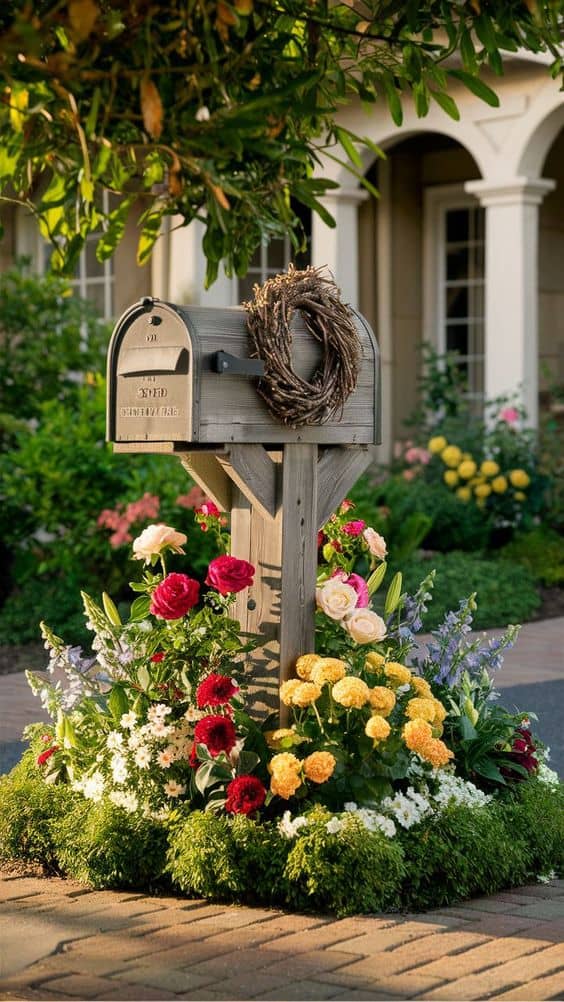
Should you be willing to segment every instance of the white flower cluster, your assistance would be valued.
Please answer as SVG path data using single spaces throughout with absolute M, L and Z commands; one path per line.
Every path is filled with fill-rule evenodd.
M 445 770 L 437 770 L 435 778 L 439 785 L 439 790 L 431 797 L 439 812 L 452 803 L 465 805 L 471 807 L 483 807 L 492 801 L 492 796 L 484 793 L 472 783 Z
M 537 777 L 540 782 L 550 787 L 558 788 L 560 780 L 557 772 L 545 764 L 545 762 L 541 762 L 538 768 Z
M 295 838 L 300 828 L 307 824 L 309 822 L 305 816 L 298 816 L 292 820 L 290 811 L 286 811 L 278 824 L 278 829 L 282 835 L 289 839 Z
M 392 838 L 396 835 L 396 828 L 393 820 L 380 812 L 367 808 L 358 807 L 356 803 L 352 802 L 348 802 L 343 806 L 346 813 L 354 814 L 362 823 L 368 831 L 382 831 L 387 837 Z

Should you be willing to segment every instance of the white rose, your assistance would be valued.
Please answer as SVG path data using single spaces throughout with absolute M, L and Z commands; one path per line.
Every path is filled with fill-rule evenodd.
M 347 615 L 343 621 L 343 625 L 346 629 L 354 641 L 359 644 L 373 643 L 383 640 L 386 635 L 386 627 L 384 621 L 378 614 L 367 608 L 360 608 Z
M 187 541 L 186 535 L 177 531 L 170 527 L 163 524 L 151 524 L 133 541 L 133 559 L 144 559 L 148 564 L 152 557 L 158 555 L 166 548 L 178 553 L 184 553 L 182 547 Z
M 358 595 L 354 588 L 344 583 L 338 578 L 331 578 L 322 586 L 316 589 L 316 598 L 318 607 L 329 617 L 337 621 L 341 620 L 355 609 L 358 601 Z
M 384 560 L 387 554 L 387 546 L 383 537 L 371 527 L 367 527 L 363 532 L 363 537 L 368 546 L 370 553 L 378 559 L 382 561 Z

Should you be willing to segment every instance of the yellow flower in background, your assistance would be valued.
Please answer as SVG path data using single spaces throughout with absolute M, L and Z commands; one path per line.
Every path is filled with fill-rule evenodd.
M 291 705 L 303 708 L 311 705 L 320 698 L 322 691 L 320 686 L 312 682 L 301 682 L 292 693 L 292 701 Z
M 435 724 L 443 722 L 447 715 L 447 711 L 443 704 L 439 700 L 432 696 L 432 700 L 435 710 L 434 722 Z
M 462 462 L 469 460 L 472 460 L 472 457 L 471 453 L 465 452 L 463 452 L 461 458 Z
M 510 471 L 509 476 L 510 481 L 513 487 L 521 489 L 527 488 L 530 484 L 530 477 L 524 470 L 520 469 Z
M 526 493 L 525 495 L 522 491 L 519 491 L 515 492 L 514 497 L 516 501 L 521 502 L 525 501 L 527 498 Z
M 435 707 L 432 699 L 421 697 L 415 697 L 408 701 L 405 710 L 406 716 L 412 720 L 419 719 L 432 723 L 435 718 Z
M 461 486 L 456 490 L 456 494 L 461 500 L 466 502 L 470 500 L 472 496 L 472 492 L 469 486 Z
M 462 452 L 458 446 L 454 445 L 449 445 L 441 451 L 441 458 L 446 465 L 453 468 L 458 467 L 462 458 Z
M 475 474 L 477 470 L 477 464 L 472 460 L 465 460 L 459 465 L 458 469 L 458 473 L 461 478 L 468 480 L 472 478 Z
M 370 690 L 366 683 L 356 676 L 349 676 L 342 679 L 335 684 L 332 689 L 332 695 L 334 700 L 341 705 L 348 708 L 360 708 L 368 703 Z
M 494 478 L 491 482 L 491 486 L 493 491 L 500 494 L 505 492 L 508 487 L 508 482 L 506 476 L 500 475 Z
M 297 688 L 298 688 L 303 684 L 297 677 L 286 681 L 280 686 L 280 699 L 285 705 L 290 706 L 293 704 L 293 696 Z
M 393 691 L 389 688 L 382 686 L 377 686 L 369 690 L 369 699 L 371 707 L 379 713 L 383 717 L 387 717 L 392 711 L 396 703 L 396 697 Z
M 489 477 L 495 477 L 499 473 L 500 467 L 495 461 L 491 460 L 484 460 L 480 467 L 480 471 L 484 476 Z
M 383 655 L 375 651 L 371 651 L 366 655 L 365 664 L 365 670 L 372 672 L 379 672 L 383 667 L 385 665 L 386 659 Z
M 329 658 L 319 658 L 311 673 L 311 681 L 319 686 L 323 686 L 326 683 L 335 683 L 341 679 L 346 675 L 346 665 L 341 659 Z
M 447 441 L 445 437 L 439 435 L 431 438 L 428 442 L 427 447 L 428 451 L 434 454 L 442 453 L 447 446 Z
M 273 757 L 268 767 L 271 774 L 271 790 L 273 794 L 281 796 L 284 799 L 289 799 L 301 785 L 301 768 L 302 764 L 298 758 L 290 753 L 285 752 Z
M 397 688 L 398 686 L 411 683 L 412 677 L 411 671 L 405 666 L 396 662 L 390 662 L 384 666 L 384 672 L 392 687 Z
M 433 737 L 430 741 L 420 753 L 434 768 L 439 768 L 446 765 L 454 757 L 454 753 L 446 745 L 442 740 Z
M 386 739 L 389 735 L 391 731 L 390 725 L 384 717 L 379 715 L 373 715 L 367 722 L 365 726 L 365 732 L 368 737 L 372 738 L 375 744 Z
M 459 480 L 458 473 L 454 470 L 447 470 L 443 475 L 443 479 L 446 484 L 450 487 L 454 487 L 458 484 Z
M 419 676 L 413 676 L 410 684 L 415 690 L 418 696 L 429 699 L 434 698 L 433 696 L 431 687 L 427 680 Z
M 295 667 L 296 673 L 301 680 L 309 681 L 311 677 L 311 673 L 316 664 L 321 660 L 319 656 L 315 654 L 303 654 L 296 660 Z
M 474 491 L 476 496 L 480 499 L 485 499 L 491 494 L 492 490 L 491 486 L 488 484 L 480 484 L 475 487 Z
M 420 718 L 416 718 L 407 722 L 403 728 L 402 734 L 406 745 L 410 750 L 418 753 L 429 741 L 433 740 L 433 734 L 431 725 L 426 721 Z
M 282 742 L 291 741 L 298 744 L 301 740 L 294 730 L 290 728 L 281 728 L 279 729 L 265 732 L 264 735 L 268 746 L 274 749 L 278 749 L 282 746 Z
M 331 753 L 324 751 L 318 751 L 311 754 L 304 760 L 303 765 L 306 778 L 316 783 L 320 784 L 326 782 L 332 775 L 334 771 L 336 763 L 336 759 Z

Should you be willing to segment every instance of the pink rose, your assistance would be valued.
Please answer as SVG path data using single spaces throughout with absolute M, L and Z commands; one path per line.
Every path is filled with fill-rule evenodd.
M 359 644 L 374 643 L 383 640 L 386 635 L 386 627 L 382 618 L 373 611 L 367 608 L 361 608 L 352 612 L 344 618 L 343 625 L 353 640 Z
M 349 575 L 342 571 L 337 570 L 333 572 L 331 579 L 337 578 L 354 589 L 357 595 L 356 608 L 364 608 L 368 606 L 370 601 L 368 589 L 366 581 L 360 575 L 353 573 Z
M 382 561 L 384 560 L 387 554 L 387 547 L 384 538 L 371 527 L 367 527 L 363 533 L 363 537 L 368 547 L 370 553 L 378 559 Z
M 199 600 L 199 592 L 200 586 L 198 582 L 184 574 L 176 573 L 170 573 L 157 587 L 153 593 L 151 599 L 150 612 L 158 618 L 169 620 L 181 619 Z
M 214 559 L 209 565 L 205 584 L 214 588 L 222 595 L 239 592 L 252 585 L 255 572 L 254 566 L 250 563 L 232 556 L 225 555 Z
M 343 526 L 343 532 L 348 535 L 354 537 L 360 536 L 366 527 L 366 523 L 362 520 L 354 520 L 347 523 Z
M 501 410 L 499 414 L 499 420 L 504 421 L 509 424 L 513 424 L 519 420 L 519 413 L 517 409 L 513 407 L 506 407 Z

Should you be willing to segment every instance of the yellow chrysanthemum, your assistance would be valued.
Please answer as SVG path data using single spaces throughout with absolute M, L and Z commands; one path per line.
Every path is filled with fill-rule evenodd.
M 286 752 L 273 757 L 268 767 L 271 774 L 271 789 L 272 793 L 280 796 L 284 799 L 289 799 L 301 785 L 301 770 L 302 764 L 298 758 L 292 754 Z
M 508 482 L 506 476 L 500 475 L 494 478 L 491 483 L 492 490 L 496 493 L 500 494 L 505 493 L 508 487 Z
M 303 762 L 304 772 L 307 779 L 319 784 L 326 782 L 332 775 L 334 771 L 336 763 L 336 759 L 330 752 L 322 751 L 317 751 L 308 756 Z
M 366 656 L 365 663 L 365 669 L 366 671 L 379 673 L 385 664 L 386 660 L 384 656 L 378 652 L 374 651 L 370 651 Z
M 429 699 L 434 698 L 432 692 L 431 686 L 427 680 L 418 676 L 413 676 L 410 683 L 415 690 L 418 696 Z
M 513 487 L 521 489 L 521 490 L 527 488 L 530 484 L 530 477 L 524 470 L 520 469 L 510 471 L 509 476 L 510 481 Z
M 369 696 L 370 706 L 375 710 L 383 717 L 387 717 L 392 711 L 396 703 L 396 697 L 393 691 L 389 688 L 382 686 L 377 686 L 370 689 Z
M 281 684 L 280 691 L 280 698 L 283 703 L 288 706 L 293 705 L 293 697 L 297 688 L 303 684 L 299 678 L 292 678 Z
M 426 744 L 433 739 L 433 734 L 431 726 L 428 722 L 419 718 L 407 722 L 404 726 L 402 733 L 406 746 L 412 751 L 419 753 Z
M 462 451 L 457 445 L 449 445 L 441 451 L 441 458 L 446 465 L 452 468 L 456 468 L 460 464 L 462 457 Z
M 446 765 L 454 757 L 454 753 L 447 747 L 443 741 L 437 738 L 432 738 L 424 747 L 420 752 L 421 756 L 435 768 L 439 768 Z
M 471 499 L 472 493 L 470 487 L 466 486 L 461 486 L 456 490 L 456 494 L 461 500 L 466 502 Z
M 320 686 L 312 682 L 300 682 L 299 686 L 295 688 L 292 694 L 292 701 L 291 705 L 303 708 L 311 705 L 319 699 L 322 691 Z
M 284 752 L 277 755 L 273 756 L 268 766 L 269 772 L 273 775 L 277 775 L 285 773 L 288 771 L 299 772 L 301 769 L 302 763 L 295 755 L 289 752 Z
M 458 474 L 455 470 L 449 469 L 443 475 L 443 479 L 446 484 L 450 487 L 454 487 L 458 484 L 459 480 Z
M 296 660 L 295 667 L 296 673 L 301 680 L 310 681 L 312 670 L 321 659 L 317 654 L 303 654 Z
M 447 711 L 443 704 L 433 696 L 430 698 L 433 703 L 435 709 L 434 724 L 441 724 L 445 719 L 447 715 Z
M 499 465 L 495 461 L 491 460 L 484 460 L 480 467 L 480 471 L 484 476 L 489 477 L 495 477 L 499 472 Z
M 443 436 L 439 435 L 433 437 L 428 441 L 427 446 L 428 451 L 434 454 L 442 453 L 447 446 L 447 439 Z
M 297 738 L 299 742 L 298 736 L 294 730 L 290 728 L 281 728 L 279 729 L 265 732 L 264 736 L 269 747 L 275 749 L 280 748 L 282 742 Z
M 436 712 L 433 700 L 422 697 L 416 697 L 408 701 L 405 710 L 406 716 L 412 720 L 421 719 L 432 723 L 434 721 Z
M 514 497 L 516 501 L 522 502 L 526 500 L 526 494 L 521 491 L 517 491 L 516 493 L 515 491 Z
M 342 679 L 335 684 L 332 689 L 332 695 L 334 700 L 341 705 L 349 708 L 353 707 L 358 709 L 365 705 L 369 700 L 369 688 L 365 682 L 356 676 L 349 676 Z
M 396 662 L 390 662 L 385 665 L 384 670 L 385 674 L 389 681 L 391 686 L 395 688 L 411 682 L 412 675 L 409 669 L 405 666 Z
M 311 674 L 311 681 L 320 686 L 329 683 L 334 684 L 346 675 L 346 665 L 342 660 L 334 658 L 320 658 L 314 667 Z
M 491 494 L 492 490 L 491 486 L 488 484 L 480 484 L 475 487 L 474 491 L 476 496 L 481 499 L 485 499 Z
M 476 463 L 472 460 L 465 460 L 458 466 L 458 475 L 462 478 L 466 480 L 470 479 L 476 474 L 477 468 Z
M 372 739 L 375 744 L 386 739 L 389 735 L 391 731 L 390 723 L 380 715 L 372 715 L 366 723 L 365 730 L 366 735 Z

